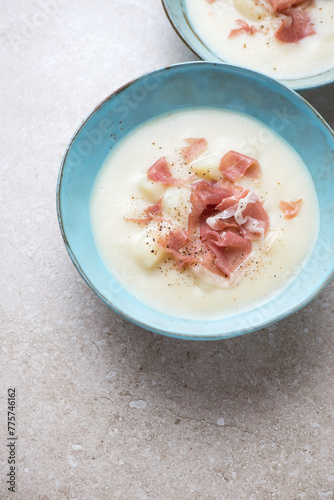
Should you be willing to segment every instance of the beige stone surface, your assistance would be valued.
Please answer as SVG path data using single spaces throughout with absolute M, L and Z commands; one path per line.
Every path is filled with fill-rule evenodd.
M 143 73 L 170 64 L 195 58 L 176 36 L 165 16 L 159 0 L 47 0 L 32 1 L 14 0 L 0 3 L 0 59 L 1 145 L 0 168 L 1 254 L 0 435 L 0 498 L 27 500 L 91 500 L 118 499 L 201 500 L 334 499 L 334 412 L 333 389 L 334 355 L 333 325 L 334 289 L 333 282 L 307 308 L 271 327 L 243 337 L 211 343 L 183 342 L 152 334 L 121 319 L 97 298 L 78 275 L 64 247 L 57 222 L 55 203 L 56 182 L 62 154 L 73 132 L 92 108 L 120 85 Z M 16 494 L 7 491 L 7 389 L 13 386 L 17 389 Z M 333 85 L 303 93 L 334 126 Z

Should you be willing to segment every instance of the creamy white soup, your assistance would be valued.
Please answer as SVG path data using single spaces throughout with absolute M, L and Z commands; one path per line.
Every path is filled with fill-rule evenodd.
M 300 156 L 281 138 L 269 128 L 258 121 L 241 113 L 206 108 L 174 112 L 145 123 L 127 136 L 111 151 L 98 175 L 91 195 L 91 225 L 98 250 L 108 269 L 130 293 L 140 301 L 160 311 L 188 319 L 220 318 L 253 308 L 271 299 L 289 284 L 311 252 L 317 236 L 319 218 L 318 203 L 312 179 Z M 223 247 L 223 268 L 201 266 L 201 259 L 208 259 L 202 248 L 194 250 L 190 244 L 173 253 L 168 243 L 168 235 L 188 235 L 201 245 L 203 240 L 202 225 L 207 233 L 217 239 L 230 237 L 236 245 Z M 220 206 L 212 198 L 208 206 L 201 205 L 203 196 L 196 193 L 203 187 L 228 189 Z M 250 164 L 248 171 L 236 174 L 235 166 L 225 169 L 232 152 Z M 191 230 L 189 220 L 198 221 Z
M 273 12 L 271 5 L 280 2 L 284 5 L 284 0 L 215 0 L 211 3 L 206 0 L 186 0 L 186 6 L 189 18 L 195 31 L 203 42 L 220 58 L 226 62 L 242 66 L 262 72 L 274 78 L 287 80 L 312 76 L 328 70 L 334 68 L 334 0 L 316 0 L 296 5 L 291 10 L 308 17 L 309 21 L 304 33 L 313 33 L 293 42 L 285 42 L 276 38 L 275 34 L 283 21 L 290 24 L 289 9 Z M 298 24 L 306 21 L 295 18 L 296 27 L 288 37 L 291 41 L 303 35 L 295 33 L 299 30 Z M 241 29 L 243 25 L 247 30 Z

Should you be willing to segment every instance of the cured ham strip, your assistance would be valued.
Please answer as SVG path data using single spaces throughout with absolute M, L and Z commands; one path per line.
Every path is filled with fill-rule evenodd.
M 268 5 L 270 5 L 271 6 L 273 11 L 277 12 L 281 12 L 293 7 L 299 6 L 306 7 L 314 3 L 314 0 L 266 0 Z
M 168 185 L 172 185 L 176 183 L 176 179 L 174 179 L 170 171 L 169 163 L 165 157 L 160 157 L 147 171 L 147 178 L 151 181 Z
M 165 157 L 160 157 L 147 171 L 147 177 L 150 181 L 167 185 L 171 186 L 172 185 L 180 185 L 188 183 L 191 179 L 178 179 L 173 177 L 170 170 L 170 165 Z
M 162 197 L 154 204 L 148 205 L 144 210 L 144 211 L 147 215 L 146 217 L 142 218 L 129 218 L 126 220 L 133 222 L 135 222 L 143 224 L 149 223 L 151 220 L 155 220 L 159 222 L 163 220 L 161 216 L 162 214 Z
M 169 232 L 166 242 L 166 248 L 171 250 L 178 251 L 189 241 L 189 237 L 186 231 L 182 230 L 175 230 Z
M 246 189 L 237 197 L 235 196 L 224 200 L 215 208 L 224 209 L 212 217 L 208 217 L 207 222 L 210 227 L 215 230 L 220 230 L 224 228 L 226 219 L 230 222 L 233 218 L 236 224 L 249 239 L 255 239 L 264 235 L 269 230 L 269 217 L 262 204 L 258 199 L 255 193 Z M 233 197 L 236 201 L 232 204 Z
M 296 5 L 303 3 L 306 0 L 266 0 L 267 2 L 272 8 L 275 12 L 280 11 L 282 11 L 290 8 Z
M 158 239 L 158 244 L 164 251 L 172 256 L 176 260 L 178 265 L 180 268 L 186 264 L 192 264 L 199 261 L 190 249 L 184 248 L 185 246 L 190 240 L 187 232 L 183 230 L 175 229 L 177 230 L 172 230 L 165 236 Z M 181 249 L 185 249 L 182 252 Z
M 251 241 L 244 237 L 237 234 L 233 231 L 224 231 L 220 233 L 211 229 L 206 222 L 202 222 L 200 230 L 202 240 L 204 245 L 211 253 L 212 259 L 206 257 L 204 264 L 211 272 L 218 274 L 222 273 L 229 277 L 233 274 L 233 273 L 245 260 L 250 255 L 252 248 Z
M 221 271 L 229 277 L 235 272 L 250 254 L 252 249 L 252 245 L 250 241 L 230 231 L 226 231 L 217 243 L 211 241 L 210 246 L 216 256 L 214 263 L 215 268 Z
M 155 216 L 161 215 L 162 210 L 162 206 L 161 202 L 162 198 L 160 198 L 155 204 L 149 205 L 149 206 L 145 208 L 145 212 L 148 216 L 153 217 L 157 217 Z
M 301 208 L 302 204 L 302 199 L 298 199 L 297 201 L 289 201 L 291 202 L 285 201 L 280 201 L 279 206 L 284 215 L 285 218 L 289 220 L 295 218 L 298 214 Z
M 214 208 L 204 210 L 200 218 L 200 234 L 205 251 L 203 258 L 203 266 L 212 273 L 226 276 L 230 279 L 233 274 L 246 260 L 250 254 L 252 249 L 251 239 L 262 238 L 269 228 L 269 216 L 253 191 L 243 190 L 242 191 L 224 199 Z M 218 212 L 217 207 L 223 208 L 223 212 Z
M 234 195 L 223 199 L 215 208 L 223 213 L 227 212 L 231 213 L 225 217 L 221 217 L 223 218 L 227 218 L 231 217 L 235 213 L 238 202 L 238 197 Z M 232 208 L 233 206 L 232 212 L 228 210 Z
M 194 159 L 200 154 L 206 150 L 208 146 L 205 138 L 189 138 L 184 141 L 189 145 L 181 149 L 183 159 L 184 159 L 186 163 L 190 162 Z
M 190 201 L 192 205 L 192 209 L 189 215 L 189 219 L 188 230 L 190 233 L 194 231 L 196 224 L 204 210 L 211 205 L 217 206 L 225 198 L 232 196 L 232 195 L 239 190 L 229 182 L 199 180 L 192 185 L 192 190 L 190 198 Z
M 249 217 L 245 214 L 249 204 L 253 204 L 258 202 L 258 198 L 256 194 L 250 190 L 246 190 L 242 193 L 242 197 L 239 199 L 236 210 L 234 214 L 234 217 L 237 223 L 241 226 L 245 224 L 248 220 Z
M 273 11 L 279 14 L 283 14 L 278 28 L 275 34 L 275 37 L 282 42 L 289 43 L 295 43 L 305 37 L 316 33 L 309 14 L 305 9 L 307 7 L 313 4 L 315 0 L 267 0 L 267 4 L 271 7 Z
M 236 221 L 233 216 L 219 217 L 221 213 L 214 209 L 206 209 L 203 213 L 201 217 L 202 220 L 206 221 L 206 224 L 212 229 L 218 231 L 229 229 L 233 230 L 242 235 L 242 231 L 239 225 Z M 231 208 L 237 206 L 235 203 Z M 231 198 L 227 198 L 228 201 Z
M 269 230 L 270 220 L 268 214 L 259 200 L 253 203 L 249 203 L 243 212 L 243 215 L 246 220 L 246 223 L 242 225 L 242 228 L 249 233 L 260 234 L 264 234 Z
M 248 220 L 243 217 L 243 212 L 247 206 L 248 203 L 252 203 L 257 200 L 257 197 L 253 200 L 250 199 L 250 194 L 249 190 L 245 190 L 240 193 L 238 197 L 234 196 L 227 198 L 223 199 L 221 203 L 214 208 L 222 211 L 216 213 L 214 216 L 208 217 L 207 222 L 211 228 L 215 230 L 219 230 L 223 228 L 222 221 L 234 219 L 239 228 Z
M 242 20 L 237 20 L 236 23 L 241 27 L 233 29 L 232 29 L 228 37 L 229 38 L 234 38 L 244 33 L 251 35 L 258 31 L 254 26 L 251 26 L 246 22 Z
M 251 179 L 255 179 L 259 178 L 261 171 L 258 161 L 240 153 L 231 150 L 222 157 L 219 168 L 225 177 L 232 182 L 244 176 L 250 177 Z
M 292 8 L 283 12 L 288 16 L 281 20 L 279 27 L 275 33 L 275 37 L 282 42 L 289 43 L 293 43 L 297 42 L 303 38 L 312 35 L 316 33 L 309 15 L 308 12 L 301 8 Z

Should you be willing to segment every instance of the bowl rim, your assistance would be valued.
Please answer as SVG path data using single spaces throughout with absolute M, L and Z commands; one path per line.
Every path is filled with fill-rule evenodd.
M 194 36 L 200 43 L 200 47 L 206 47 L 207 51 L 213 56 L 208 60 L 200 50 L 196 48 L 189 38 L 187 37 L 174 18 L 172 14 L 168 2 L 171 0 L 161 0 L 164 11 L 171 25 L 175 32 L 187 47 L 198 57 L 203 61 L 227 64 L 232 66 L 233 64 L 225 61 L 214 54 L 209 47 L 208 48 L 198 35 L 187 18 L 183 15 L 185 20 Z M 276 79 L 281 83 L 291 89 L 300 91 L 305 90 L 310 90 L 314 88 L 322 87 L 334 83 L 334 66 L 330 69 L 318 74 L 306 77 L 293 79 Z M 172 0 L 182 5 L 183 0 Z M 254 70 L 239 65 L 235 65 L 236 67 L 240 67 L 254 71 Z M 272 77 L 263 73 L 266 76 L 273 79 Z M 322 80 L 318 81 L 319 77 Z
M 127 313 L 121 310 L 105 297 L 95 286 L 88 277 L 85 272 L 72 249 L 67 237 L 63 221 L 61 201 L 61 195 L 62 183 L 67 156 L 76 138 L 80 131 L 94 114 L 109 100 L 135 83 L 137 83 L 146 78 L 165 71 L 170 71 L 176 68 L 196 66 L 207 66 L 228 69 L 233 72 L 251 74 L 259 76 L 264 79 L 269 81 L 281 88 L 286 92 L 293 94 L 295 99 L 300 100 L 304 105 L 308 106 L 315 115 L 328 130 L 334 139 L 334 131 L 315 108 L 305 99 L 298 93 L 266 75 L 249 69 L 226 64 L 207 61 L 188 61 L 159 68 L 150 72 L 144 73 L 137 77 L 132 79 L 118 88 L 102 100 L 82 121 L 73 134 L 66 148 L 62 158 L 57 178 L 56 193 L 56 204 L 57 218 L 61 234 L 67 251 L 76 269 L 86 283 L 97 296 L 109 307 L 122 317 L 146 330 L 166 336 L 183 340 L 209 341 L 222 340 L 261 330 L 297 312 L 308 304 L 327 286 L 334 276 L 334 264 L 324 280 L 313 293 L 297 305 L 257 325 L 248 327 L 241 328 L 237 331 L 226 334 L 200 335 L 194 332 L 186 333 L 185 332 L 179 333 L 153 327 L 144 322 L 137 320 Z M 213 320 L 207 319 L 196 321 L 204 323 L 209 323 Z M 174 317 L 177 320 L 181 318 Z

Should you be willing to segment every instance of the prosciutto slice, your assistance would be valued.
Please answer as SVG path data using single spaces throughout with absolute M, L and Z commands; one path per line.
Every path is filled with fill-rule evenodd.
M 291 8 L 283 12 L 287 16 L 282 19 L 278 28 L 275 34 L 275 37 L 282 42 L 291 43 L 297 42 L 303 38 L 312 35 L 316 33 L 311 20 L 310 16 L 308 12 L 301 8 Z
M 157 221 L 159 222 L 163 220 L 161 216 L 162 214 L 162 197 L 154 204 L 148 205 L 144 210 L 146 217 L 140 218 L 129 218 L 126 220 L 133 222 L 139 223 L 142 224 L 146 224 L 153 220 Z
M 231 150 L 222 157 L 219 168 L 226 178 L 232 182 L 244 176 L 250 177 L 251 179 L 255 179 L 259 178 L 261 171 L 258 161 L 240 153 Z
M 171 172 L 169 163 L 165 157 L 160 157 L 147 171 L 147 177 L 150 181 L 159 183 L 170 186 L 173 185 L 179 185 L 186 184 L 192 179 L 178 179 L 174 177 Z
M 253 239 L 260 236 L 264 234 L 268 231 L 270 223 L 269 217 L 261 202 L 258 200 L 252 203 L 248 203 L 242 214 L 245 220 L 245 222 L 241 226 L 245 232 L 246 230 L 249 237 Z M 251 233 L 251 237 L 249 233 Z
M 251 241 L 244 237 L 239 235 L 235 232 L 230 230 L 220 232 L 212 230 L 205 220 L 201 225 L 200 230 L 201 236 L 204 246 L 209 252 L 209 256 L 206 256 L 204 264 L 211 272 L 218 274 L 222 273 L 228 277 L 230 277 L 233 273 L 246 259 L 250 255 L 252 248 Z
M 164 244 L 165 244 L 165 248 L 170 250 L 173 251 L 178 251 L 189 241 L 189 237 L 186 231 L 182 230 L 174 230 L 169 232 Z
M 299 7 L 306 8 L 314 4 L 314 0 L 266 0 L 267 5 L 275 12 L 283 12 L 293 7 Z
M 295 201 L 280 201 L 279 205 L 281 210 L 283 213 L 285 218 L 289 220 L 295 218 L 298 214 L 301 208 L 302 204 L 302 199 L 299 199 Z
M 186 246 L 190 240 L 188 234 L 185 230 L 175 229 L 177 230 L 172 230 L 165 236 L 159 238 L 157 243 L 164 251 L 172 256 L 176 260 L 178 267 L 182 267 L 187 264 L 192 264 L 199 261 L 190 248 L 188 249 Z
M 232 196 L 239 189 L 232 185 L 234 184 L 227 182 L 199 180 L 192 185 L 192 190 L 190 198 L 190 201 L 192 205 L 192 209 L 189 215 L 189 222 L 188 229 L 190 233 L 194 231 L 196 224 L 204 210 L 210 205 L 217 206 L 225 198 Z
M 176 184 L 176 179 L 172 175 L 170 171 L 170 166 L 165 157 L 160 157 L 147 171 L 147 178 L 154 182 L 170 185 Z
M 309 13 L 305 9 L 314 3 L 314 0 L 266 0 L 269 7 L 272 11 L 281 14 L 280 18 L 280 23 L 275 35 L 278 40 L 285 43 L 295 43 L 305 37 L 315 34 L 315 30 Z
M 240 19 L 235 22 L 239 25 L 239 28 L 232 29 L 230 33 L 228 38 L 234 38 L 244 33 L 251 35 L 258 31 L 254 26 L 251 26 L 246 22 Z
M 305 3 L 305 0 L 267 0 L 267 2 L 272 8 L 275 12 L 279 11 L 283 11 L 292 7 L 300 4 Z
M 242 228 L 238 224 L 233 216 L 226 215 L 226 217 L 219 217 L 223 213 L 213 208 L 209 208 L 204 211 L 201 217 L 201 221 L 205 220 L 207 225 L 212 229 L 216 231 L 220 231 L 222 230 L 229 229 L 233 230 L 239 234 L 243 234 Z M 235 210 L 235 205 L 232 205 L 233 209 Z M 227 198 L 228 201 L 231 198 Z
M 248 190 L 244 190 L 237 196 L 224 199 L 216 208 L 222 210 L 222 211 L 215 214 L 214 216 L 208 217 L 207 222 L 212 229 L 216 230 L 220 230 L 226 227 L 226 220 L 230 224 L 233 219 L 245 236 L 246 234 L 249 239 L 256 239 L 261 237 L 268 231 L 270 222 L 269 217 L 262 204 L 258 199 L 255 193 Z M 231 203 L 234 199 L 234 204 Z
M 252 247 L 251 240 L 262 238 L 269 228 L 269 217 L 262 204 L 252 191 L 243 189 L 227 181 L 220 181 L 216 182 L 202 180 L 194 184 L 191 197 L 192 209 L 189 219 L 189 230 L 193 231 L 199 223 L 200 229 L 200 236 L 203 246 L 203 266 L 212 273 L 230 278 L 233 274 L 250 255 Z
M 187 146 L 182 148 L 181 150 L 183 158 L 187 164 L 188 163 L 190 162 L 194 159 L 200 154 L 206 150 L 208 146 L 205 138 L 189 138 L 184 141 L 188 144 Z

